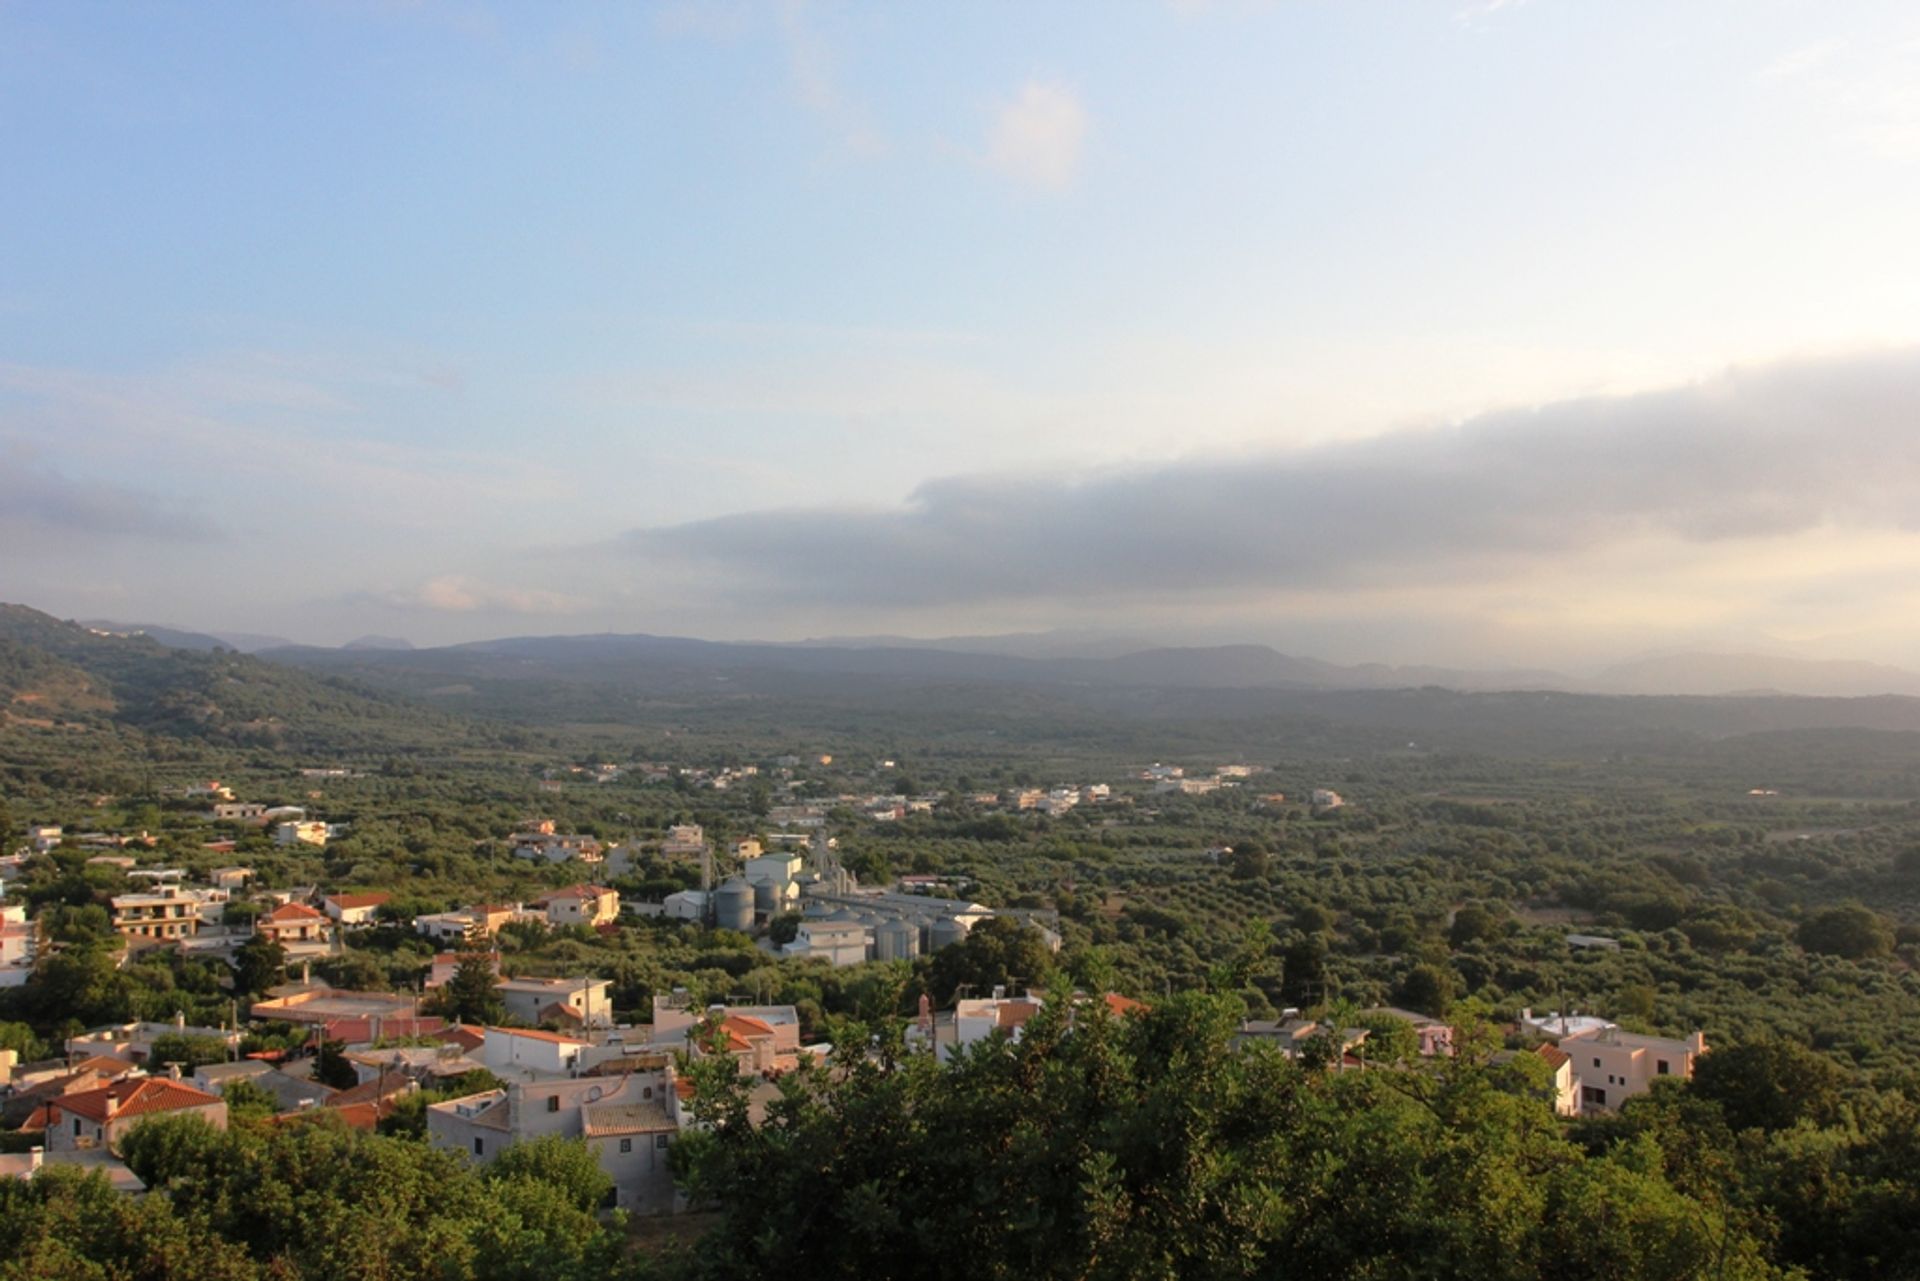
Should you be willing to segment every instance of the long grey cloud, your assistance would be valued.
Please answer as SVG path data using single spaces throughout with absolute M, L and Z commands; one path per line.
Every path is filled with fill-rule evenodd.
M 6 476 L 5 493 L 0 495 L 0 542 L 15 552 L 93 543 L 113 539 L 177 541 L 203 541 L 221 537 L 217 524 L 187 506 L 161 497 L 116 486 L 77 480 L 41 463 L 20 449 L 0 451 L 0 473 Z
M 1479 417 L 1460 424 L 1283 453 L 1074 477 L 964 477 L 928 481 L 896 510 L 768 510 L 629 532 L 618 541 L 627 552 L 700 570 L 737 595 L 911 605 L 1148 591 L 1314 588 L 1334 584 L 1461 580 L 1653 533 L 1701 544 L 1747 536 L 1789 535 L 1827 524 L 1865 528 L 1920 528 L 1920 350 L 1745 368 L 1690 386 L 1626 397 L 1581 399 Z

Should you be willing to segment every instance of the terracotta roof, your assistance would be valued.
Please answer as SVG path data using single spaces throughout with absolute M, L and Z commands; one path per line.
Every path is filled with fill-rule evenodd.
M 325 1039 L 338 1040 L 348 1044 L 370 1042 L 380 1037 L 395 1037 L 399 1038 L 434 1035 L 446 1027 L 445 1019 L 435 1016 L 402 1016 L 376 1018 L 364 1016 L 331 1019 L 319 1025 L 318 1035 Z
M 1145 1012 L 1149 1009 L 1144 1003 L 1109 991 L 1102 999 L 1108 1010 L 1117 1017 L 1136 1012 Z
M 773 1035 L 774 1028 L 763 1020 L 753 1016 L 741 1015 L 730 1015 L 722 1022 L 722 1027 L 729 1031 L 751 1036 Z
M 328 896 L 326 901 L 343 910 L 380 906 L 391 900 L 391 894 L 382 892 L 368 892 L 332 895 Z
M 564 1024 L 573 1024 L 578 1025 L 584 1022 L 580 1014 L 564 1002 L 552 1002 L 538 1010 L 540 1021 Z
M 611 888 L 583 883 L 579 883 L 549 893 L 536 902 L 542 903 L 556 899 L 569 898 L 596 898 L 615 893 Z
M 557 1043 L 575 1045 L 586 1045 L 591 1043 L 580 1038 L 541 1030 L 500 1027 L 488 1027 L 490 1032 Z
M 50 1105 L 56 1116 L 61 1112 L 68 1112 L 99 1122 L 206 1106 L 221 1103 L 220 1098 L 168 1078 L 147 1077 L 136 1080 L 124 1080 L 108 1086 L 61 1096 Z M 117 1106 L 109 1117 L 108 1100 L 113 1100 Z
M 1570 1061 L 1570 1055 L 1553 1044 L 1543 1043 L 1534 1051 L 1556 1071 Z
M 115 1077 L 124 1075 L 135 1070 L 137 1066 L 128 1061 L 105 1055 L 93 1055 L 72 1065 L 72 1069 L 75 1073 L 94 1072 L 104 1076 Z
M 458 1045 L 467 1050 L 478 1049 L 484 1045 L 485 1037 L 483 1030 L 461 1024 L 457 1024 L 433 1035 L 441 1042 Z
M 377 1128 L 377 1124 L 382 1115 L 392 1110 L 392 1101 L 384 1101 L 380 1104 L 370 1103 L 356 1103 L 334 1108 L 350 1128 L 371 1132 Z
M 591 1138 L 675 1130 L 677 1126 L 657 1102 L 589 1105 L 581 1109 L 583 1137 Z
M 1035 1002 L 1022 1000 L 1001 1002 L 997 1008 L 997 1026 L 1001 1028 L 1016 1028 L 1022 1026 L 1037 1013 L 1041 1007 Z
M 690 1101 L 695 1097 L 696 1089 L 694 1081 L 690 1078 L 680 1077 L 674 1081 L 674 1088 L 677 1096 L 684 1101 Z
M 263 922 L 282 923 L 301 921 L 315 921 L 324 922 L 328 920 L 325 914 L 303 904 L 289 902 L 279 906 L 262 918 Z
M 51 1105 L 43 1104 L 32 1111 L 20 1127 L 20 1131 L 45 1131 L 49 1126 L 53 1118 Z

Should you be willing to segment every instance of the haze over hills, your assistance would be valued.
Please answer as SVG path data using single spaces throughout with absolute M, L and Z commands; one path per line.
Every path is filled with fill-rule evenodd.
M 165 646 L 152 636 L 105 635 L 19 606 L 0 609 L 0 698 L 12 725 L 94 724 L 222 743 L 270 741 L 367 750 L 484 732 L 474 721 L 654 728 L 693 720 L 720 730 L 745 718 L 817 729 L 856 721 L 990 735 L 1031 729 L 1107 736 L 1145 749 L 1199 727 L 1251 745 L 1318 738 L 1326 742 L 1516 753 L 1631 750 L 1667 741 L 1790 731 L 1920 732 L 1920 698 L 1890 696 L 1613 694 L 1555 688 L 1551 674 L 1521 673 L 1505 690 L 1472 687 L 1502 675 L 1330 664 L 1253 645 L 1149 649 L 1113 657 L 1033 658 L 935 649 L 737 644 L 641 635 L 516 637 L 431 649 L 290 647 L 258 656 Z M 1788 683 L 1801 669 L 1772 659 L 1763 670 L 1720 659 L 1697 678 Z M 1694 671 L 1671 658 L 1613 676 L 1622 683 Z M 1863 679 L 1855 665 L 1843 665 L 1836 678 Z
M 1855 661 L 1810 660 L 1759 654 L 1674 653 L 1648 656 L 1614 665 L 1598 675 L 1588 686 L 1600 692 L 1643 694 L 1723 694 L 1765 692 L 1814 696 L 1859 697 L 1892 694 L 1920 697 L 1920 674 L 1891 666 Z
M 125 636 L 145 636 L 171 648 L 205 651 L 221 648 L 250 653 L 292 646 L 298 642 L 282 636 L 241 632 L 205 632 L 157 624 L 134 624 L 101 619 L 80 620 L 80 626 Z
M 1130 646 L 1116 639 L 1050 634 L 917 640 L 887 636 L 798 642 L 723 642 L 642 633 L 510 637 L 412 651 L 416 670 L 444 669 L 472 676 L 533 672 L 564 679 L 602 679 L 660 669 L 744 668 L 935 680 L 967 679 L 1021 683 L 1091 683 L 1160 688 L 1288 688 L 1326 690 L 1371 690 L 1434 686 L 1466 692 L 1540 690 L 1635 695 L 1705 695 L 1765 693 L 1813 697 L 1920 696 L 1920 674 L 1888 666 L 1746 654 L 1670 654 L 1629 660 L 1588 678 L 1542 669 L 1466 669 L 1417 665 L 1342 664 L 1280 652 L 1266 645 Z M 302 646 L 275 656 L 324 667 L 330 649 Z

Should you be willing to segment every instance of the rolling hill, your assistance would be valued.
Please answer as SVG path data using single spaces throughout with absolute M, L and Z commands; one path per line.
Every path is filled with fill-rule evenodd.
M 55 618 L 22 605 L 0 604 L 0 733 L 57 727 L 68 731 L 110 727 L 152 735 L 235 746 L 266 745 L 319 753 L 385 750 L 463 739 L 472 728 L 441 709 L 422 708 L 388 693 L 378 693 L 337 676 L 315 674 L 230 651 L 170 647 L 146 635 L 119 635 Z

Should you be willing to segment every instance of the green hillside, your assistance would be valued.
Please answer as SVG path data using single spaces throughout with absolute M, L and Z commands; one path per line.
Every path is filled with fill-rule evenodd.
M 0 604 L 0 734 L 53 730 L 67 732 L 114 729 L 225 746 L 265 746 L 334 754 L 452 744 L 470 736 L 470 724 L 452 716 L 369 690 L 339 677 L 317 676 L 230 651 L 199 652 L 168 648 L 147 637 L 103 634 L 20 605 Z

